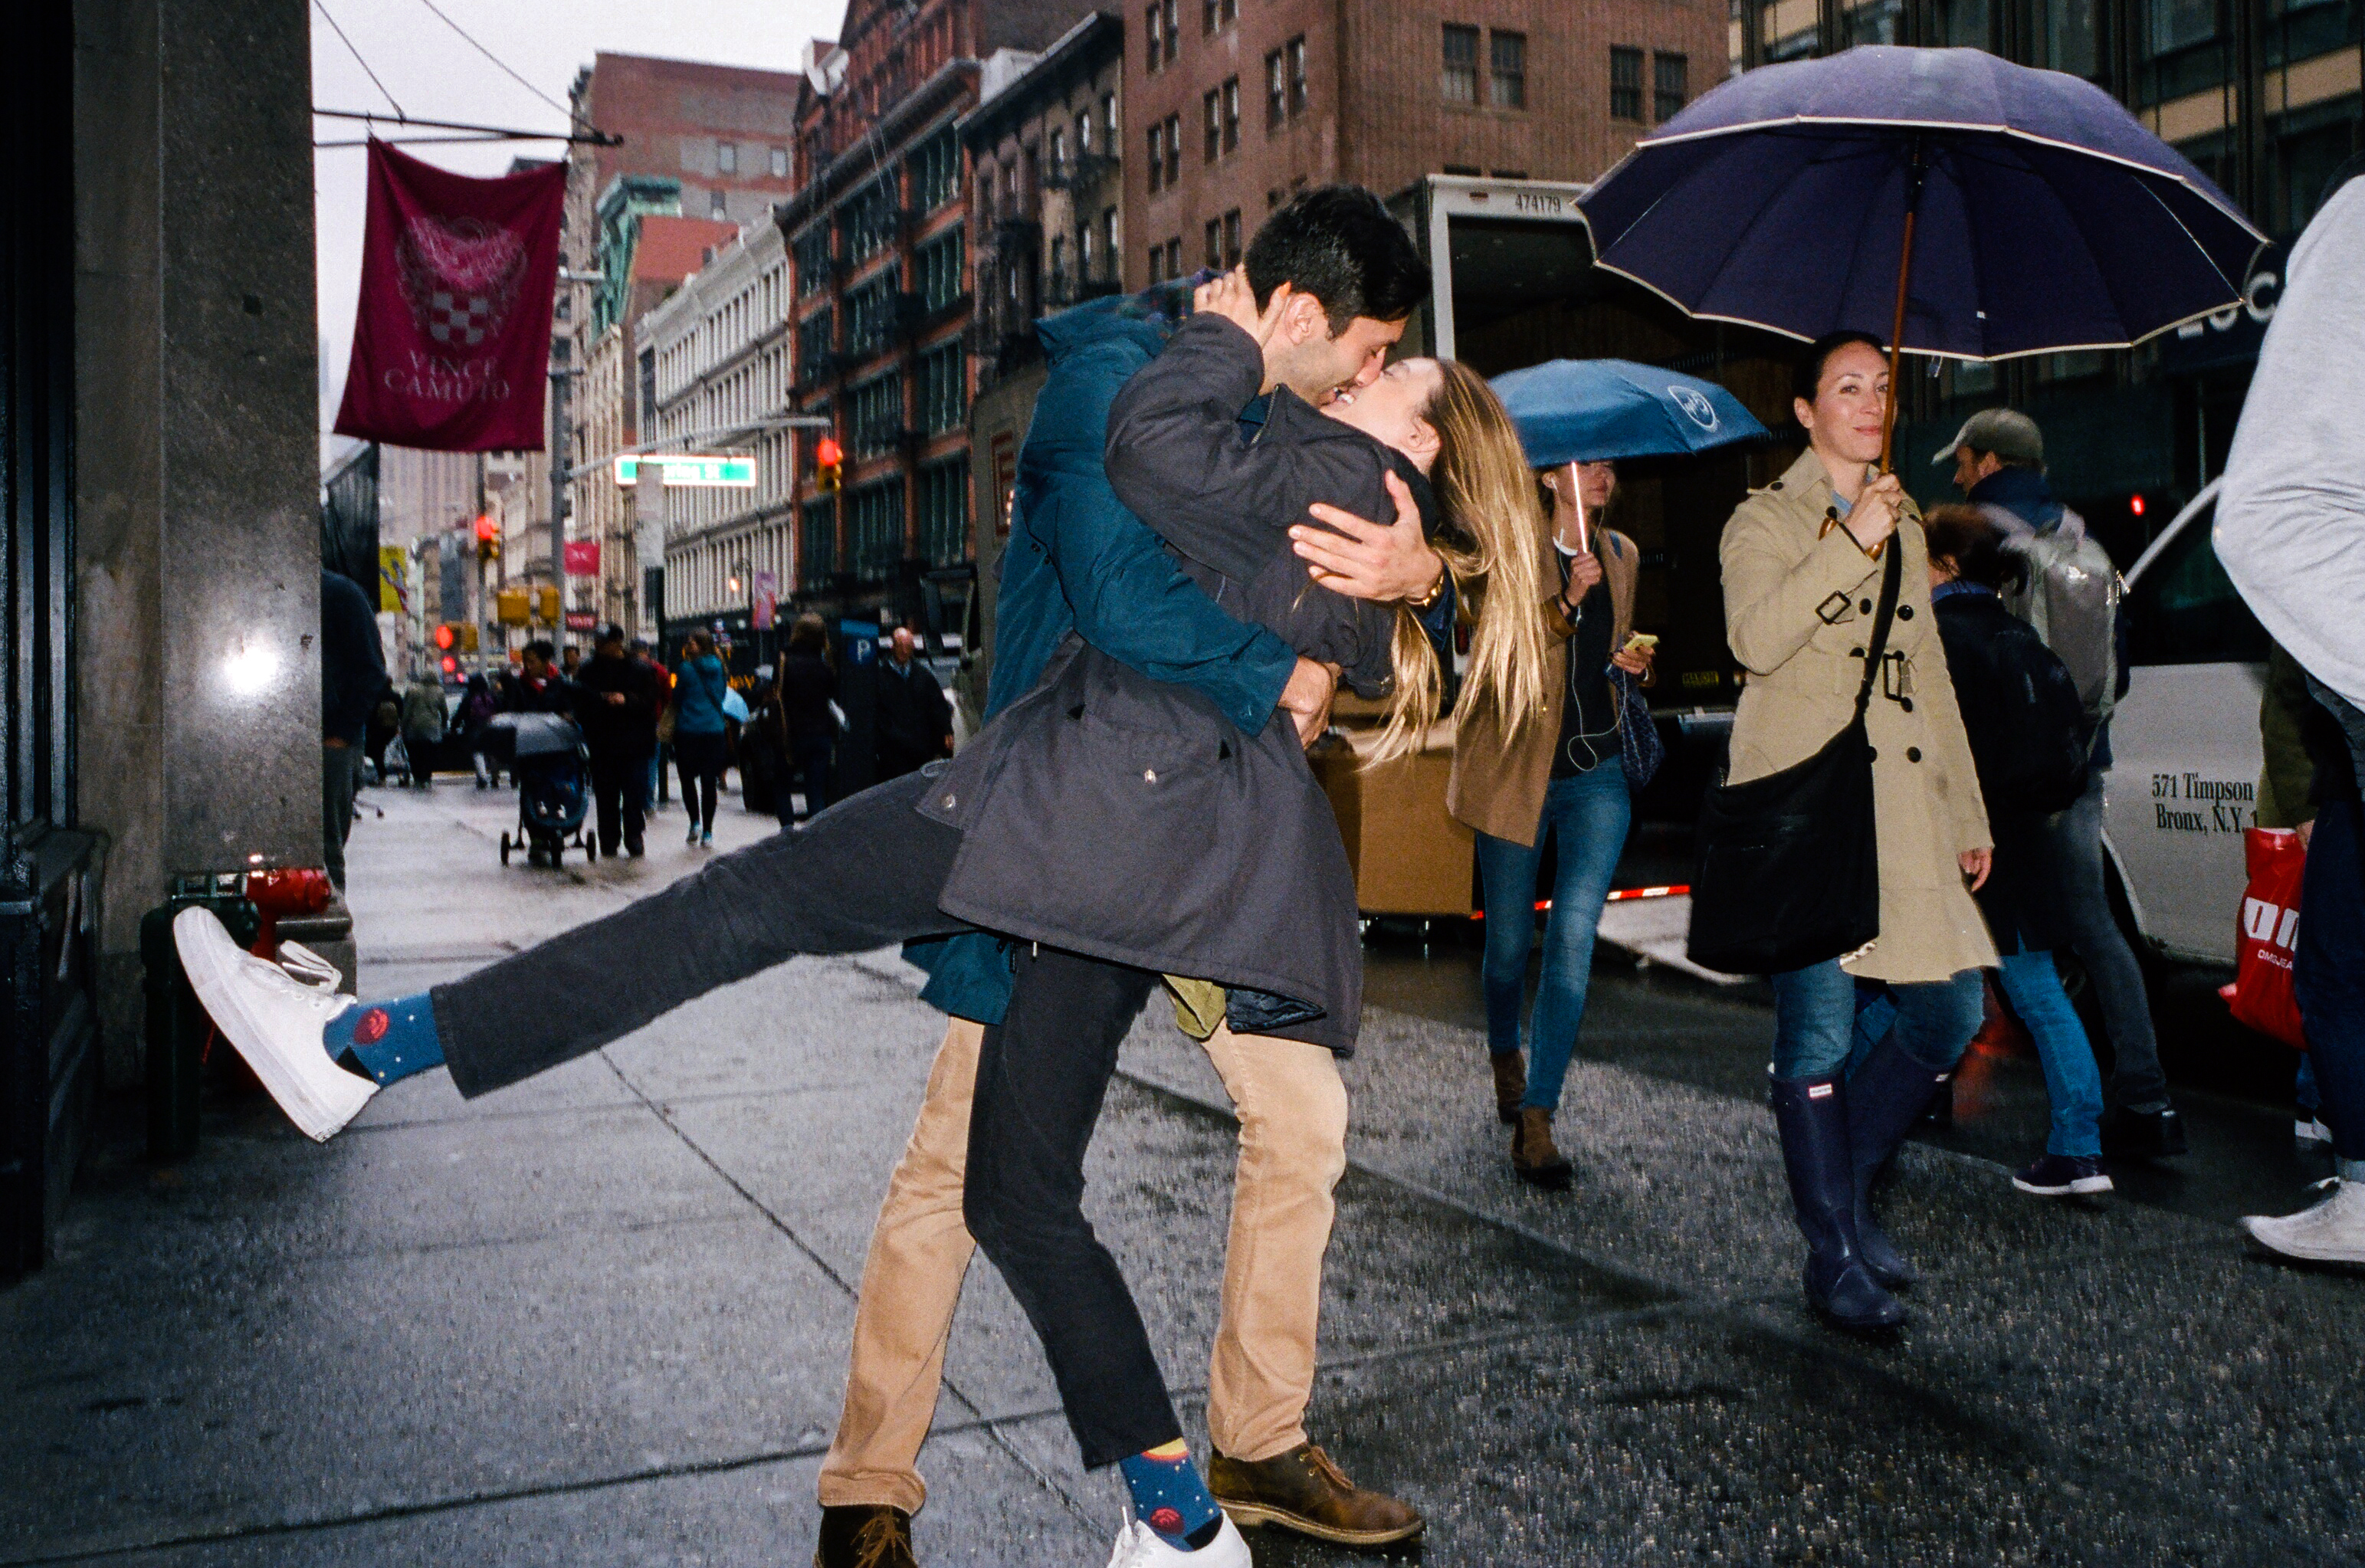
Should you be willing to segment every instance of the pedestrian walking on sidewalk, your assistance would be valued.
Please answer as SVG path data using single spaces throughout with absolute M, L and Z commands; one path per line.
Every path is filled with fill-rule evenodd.
M 387 683 L 379 633 L 367 594 L 347 577 L 323 568 L 320 577 L 320 686 L 321 693 L 323 855 L 332 883 L 341 893 L 346 886 L 345 846 L 353 824 L 356 772 L 371 714 Z
M 2051 1103 L 2051 1126 L 2042 1157 L 2012 1176 L 2015 1189 L 2043 1196 L 2091 1195 L 2113 1190 L 2101 1144 L 2102 1086 L 2092 1047 L 2061 982 L 2052 952 L 2068 938 L 2048 821 L 2086 790 L 2089 733 L 2076 681 L 2029 625 L 2006 610 L 2003 595 L 2027 569 L 2025 557 L 2007 552 L 2005 535 L 1979 510 L 1942 505 L 1926 519 L 1932 601 L 1995 843 L 1993 870 L 1976 896 L 2000 955 L 1999 987 L 2035 1044 Z
M 401 735 L 407 760 L 409 784 L 416 790 L 432 789 L 433 755 L 443 745 L 447 718 L 446 695 L 440 677 L 432 669 L 412 681 L 404 696 L 400 718 Z
M 2312 700 L 2301 732 L 2313 768 L 2314 825 L 2308 838 L 2292 976 L 2325 1122 L 2331 1131 L 2337 1169 L 2321 1201 L 2293 1215 L 2246 1217 L 2246 1232 L 2270 1253 L 2302 1260 L 2365 1263 L 2365 662 L 2355 618 L 2365 595 L 2365 447 L 2355 439 L 2353 411 L 2365 402 L 2365 275 L 2356 264 L 2365 235 L 2365 155 L 2336 170 L 2319 209 L 2294 246 L 2225 472 L 2214 536 L 2224 567 L 2270 633 L 2302 667 Z
M 686 843 L 712 847 L 721 772 L 725 763 L 726 714 L 723 704 L 730 685 L 711 633 L 701 629 L 689 633 L 683 650 L 673 696 L 673 746 L 689 821 Z
M 882 781 L 914 770 L 930 762 L 951 755 L 954 739 L 950 706 L 933 672 L 915 657 L 915 642 L 909 628 L 897 626 L 888 643 L 888 657 L 879 662 L 876 682 L 876 775 Z
M 1517 558 L 1490 563 L 1474 599 L 1508 595 L 1529 606 L 1541 632 L 1524 628 L 1519 646 L 1473 651 L 1471 674 L 1458 698 L 1460 716 L 1448 789 L 1448 809 L 1475 831 L 1485 918 L 1483 976 L 1496 1114 L 1514 1129 L 1509 1161 L 1519 1179 L 1554 1191 L 1569 1186 L 1573 1169 L 1553 1142 L 1552 1124 L 1586 1006 L 1596 932 L 1632 817 L 1622 730 L 1628 719 L 1624 680 L 1647 678 L 1653 660 L 1648 647 L 1629 647 L 1640 554 L 1632 542 L 1603 523 L 1617 487 L 1614 463 L 1577 461 L 1540 474 L 1520 468 L 1485 476 L 1492 504 L 1517 512 L 1534 548 Z M 1557 843 L 1556 872 L 1544 934 L 1544 959 L 1524 1059 L 1519 1046 L 1526 972 L 1534 940 L 1537 868 L 1548 839 Z M 1506 668 L 1541 666 L 1546 680 L 1534 721 L 1512 730 L 1504 716 L 1517 709 L 1501 685 Z
M 576 715 L 588 752 L 600 854 L 613 857 L 620 848 L 635 858 L 644 853 L 644 800 L 643 781 L 655 749 L 658 692 L 654 674 L 644 662 L 627 656 L 623 629 L 611 623 L 598 633 L 593 656 L 581 665 L 572 688 Z
M 1776 1002 L 1772 1096 L 1794 1207 L 1810 1249 L 1804 1284 L 1810 1305 L 1844 1327 L 1880 1328 L 1901 1323 L 1905 1312 L 1891 1292 L 1912 1282 L 1912 1269 L 1872 1221 L 1868 1191 L 1934 1093 L 1946 1083 L 1982 1016 L 1980 970 L 1997 961 L 1971 890 L 1987 879 L 1992 848 L 1978 784 L 1930 607 L 1927 556 L 1918 511 L 1893 474 L 1877 476 L 1889 390 L 1886 353 L 1868 333 L 1836 333 L 1811 345 L 1796 366 L 1793 408 L 1810 447 L 1780 477 L 1747 497 L 1726 525 L 1721 543 L 1729 644 L 1748 673 L 1731 735 L 1728 779 L 1738 785 L 1809 759 L 1851 722 L 1892 550 L 1901 552 L 1891 626 L 1866 717 L 1877 803 L 1878 937 L 1859 952 L 1771 977 Z M 1850 1075 L 1857 977 L 1888 983 L 1895 1022 Z
M 838 732 L 835 705 L 836 676 L 827 660 L 827 628 L 819 615 L 801 614 L 792 627 L 779 679 L 779 701 L 788 737 L 789 774 L 779 790 L 776 808 L 785 824 L 790 819 L 791 788 L 803 795 L 802 821 L 827 808 L 832 797 L 831 775 Z
M 2102 838 L 2107 776 L 2113 765 L 2109 718 L 2127 685 L 2121 578 L 2108 554 L 2088 532 L 2083 519 L 2056 498 L 2047 480 L 2041 429 L 2024 413 L 1998 407 L 1971 415 L 1934 462 L 1954 465 L 1955 482 L 1968 502 L 1999 529 L 2024 568 L 2002 594 L 2007 610 L 2032 626 L 2048 649 L 2061 658 L 2076 682 L 2086 716 L 2090 763 L 2084 792 L 2048 823 L 2067 946 L 2075 952 L 2092 987 L 2113 1056 L 2103 1140 L 2112 1154 L 2133 1158 L 2167 1158 L 2184 1154 L 2187 1137 L 2169 1097 L 2143 973 L 2108 903 Z

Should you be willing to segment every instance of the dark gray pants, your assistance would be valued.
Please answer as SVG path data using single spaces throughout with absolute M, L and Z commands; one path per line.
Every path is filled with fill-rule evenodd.
M 2160 1062 L 2147 991 L 2136 959 L 2111 912 L 2105 887 L 2102 840 L 2104 773 L 2096 770 L 2080 800 L 2051 819 L 2048 825 L 2065 921 L 2101 1010 L 2114 1060 L 2109 1097 L 2113 1105 L 2146 1114 L 2166 1107 L 2169 1102 L 2167 1081 Z
M 512 1083 L 610 1044 L 699 996 L 799 956 L 846 954 L 970 929 L 936 908 L 961 837 L 913 809 L 930 781 L 915 773 L 852 797 L 813 819 L 806 828 L 720 857 L 691 876 L 619 912 L 554 938 L 430 993 L 452 1079 L 470 1098 Z

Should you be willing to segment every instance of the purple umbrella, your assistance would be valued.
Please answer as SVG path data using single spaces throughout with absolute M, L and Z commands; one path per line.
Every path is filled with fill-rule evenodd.
M 1653 290 L 1695 317 L 1761 327 L 1807 341 L 1840 329 L 1886 335 L 1894 364 L 1901 350 L 1978 361 L 2079 349 L 2123 348 L 2236 303 L 2262 236 L 2214 185 L 2101 90 L 2078 77 L 2015 65 L 1978 50 L 1862 46 L 1834 56 L 1762 68 L 1721 84 L 1637 145 L 1581 202 L 1600 264 Z

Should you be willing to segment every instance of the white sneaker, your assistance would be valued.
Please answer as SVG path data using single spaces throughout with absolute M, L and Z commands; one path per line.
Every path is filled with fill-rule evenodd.
M 299 981 L 280 967 L 241 950 L 211 911 L 192 906 L 174 917 L 174 931 L 177 951 L 200 1004 L 252 1070 L 283 1111 L 309 1137 L 323 1143 L 349 1122 L 376 1091 L 376 1084 L 336 1065 L 322 1044 L 326 1025 L 356 1004 L 353 998 Z
M 1194 1551 L 1180 1551 L 1171 1546 L 1146 1523 L 1130 1519 L 1117 1538 L 1107 1568 L 1252 1568 L 1252 1558 L 1246 1542 L 1228 1516 L 1223 1516 L 1217 1536 L 1205 1547 Z
M 2365 1264 L 2365 1183 L 2334 1177 L 2317 1184 L 2318 1190 L 2330 1189 L 2330 1195 L 2308 1209 L 2285 1217 L 2245 1216 L 2241 1226 L 2261 1246 L 2281 1256 L 2308 1260 Z

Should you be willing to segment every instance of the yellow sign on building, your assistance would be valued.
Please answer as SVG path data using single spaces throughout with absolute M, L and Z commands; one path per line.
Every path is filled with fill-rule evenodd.
M 404 598 L 407 583 L 409 564 L 406 551 L 401 546 L 381 546 L 378 551 L 380 578 L 377 608 L 382 612 L 399 612 L 405 609 Z

